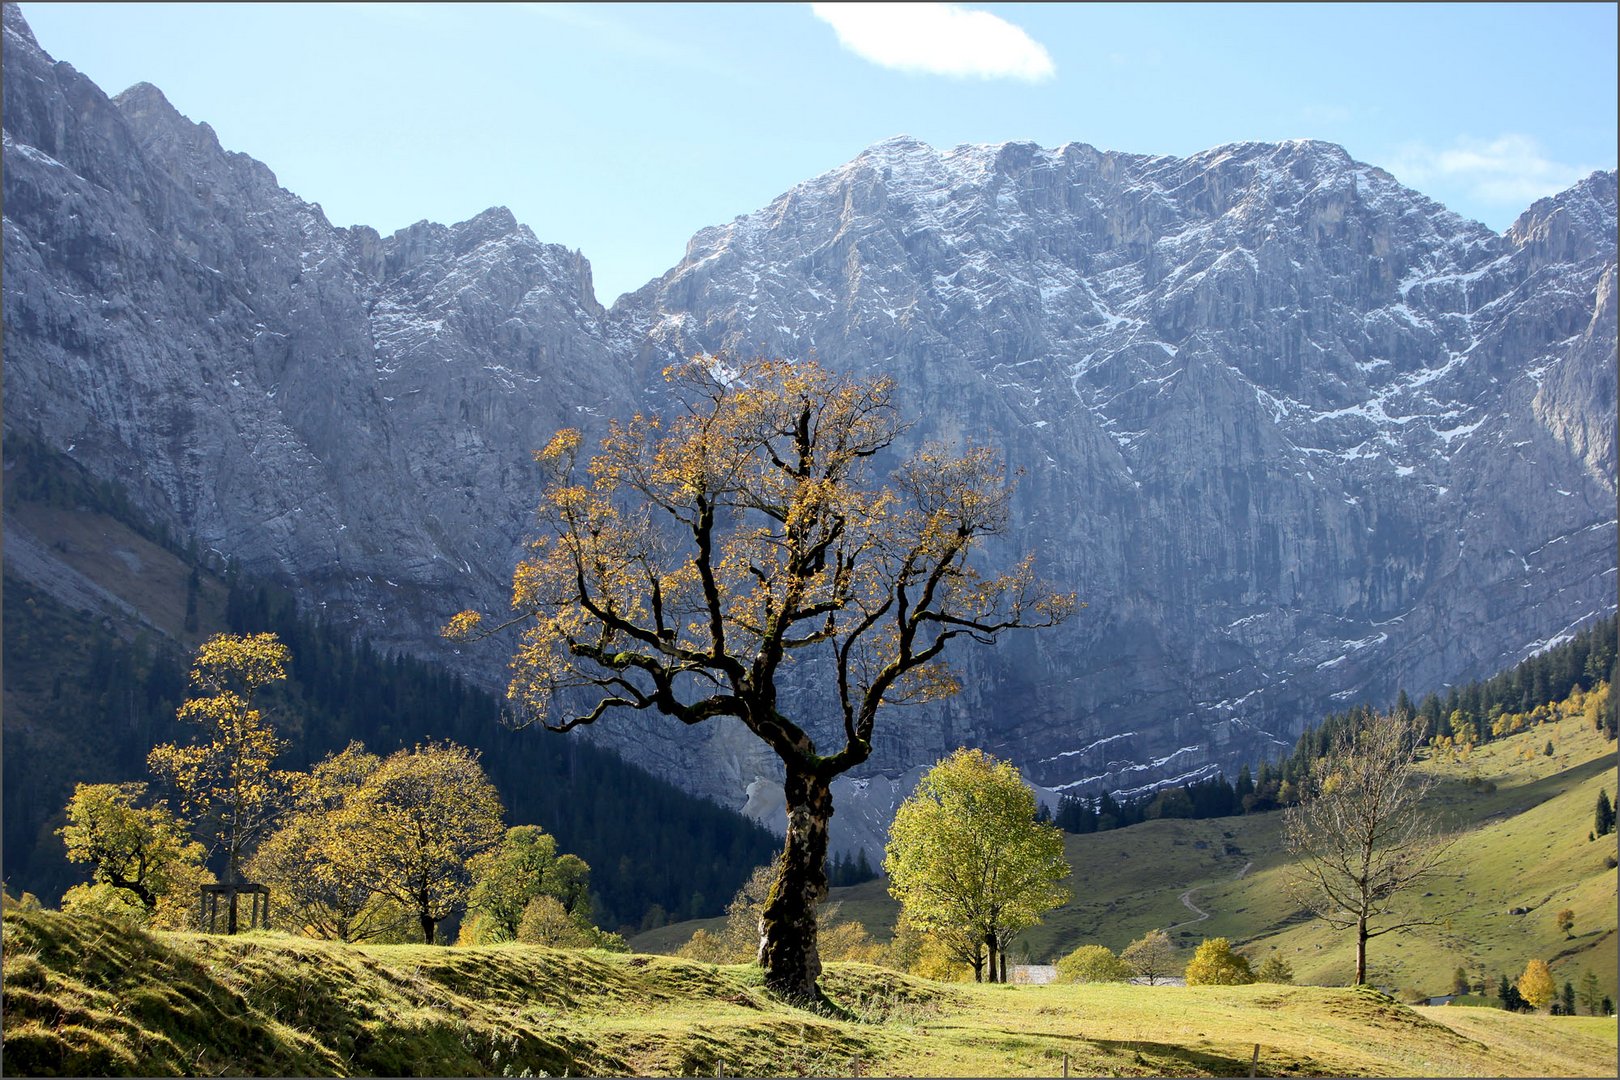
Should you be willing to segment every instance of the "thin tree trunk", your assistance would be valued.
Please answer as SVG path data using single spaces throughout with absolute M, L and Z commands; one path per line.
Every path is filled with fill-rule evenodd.
M 229 888 L 227 892 L 227 923 L 226 934 L 231 935 L 238 934 L 238 897 L 235 887 L 237 880 L 237 853 L 234 847 L 234 836 L 233 847 L 228 853 L 227 866 L 227 884 Z
M 1356 960 L 1356 968 L 1355 985 L 1366 983 L 1366 949 L 1368 937 L 1368 928 L 1366 915 L 1362 915 L 1358 920 L 1357 931 Z
M 986 934 L 986 943 L 988 954 L 988 983 L 997 983 L 997 952 L 994 931 Z
M 823 998 L 816 983 L 822 971 L 817 946 L 816 906 L 826 895 L 828 886 L 825 867 L 829 844 L 828 830 L 833 807 L 829 781 L 789 765 L 784 785 L 787 803 L 787 827 L 779 878 L 769 893 L 761 915 L 759 959 L 768 989 L 794 1000 L 819 1001 Z
M 424 943 L 430 945 L 435 944 L 436 919 L 430 913 L 429 899 L 425 883 L 417 897 L 418 903 L 419 923 L 424 935 Z

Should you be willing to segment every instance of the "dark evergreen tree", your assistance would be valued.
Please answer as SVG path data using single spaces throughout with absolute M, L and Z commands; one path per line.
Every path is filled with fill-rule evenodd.
M 1506 1010 L 1512 1012 L 1526 1011 L 1529 1006 L 1520 993 L 1516 985 L 1507 975 L 1502 974 L 1498 988 L 1498 996 Z
M 1594 832 L 1599 837 L 1603 836 L 1614 830 L 1616 821 L 1616 814 L 1605 789 L 1600 789 L 1600 793 L 1597 799 L 1595 811 L 1595 825 Z
M 1245 763 L 1241 768 L 1234 789 L 1239 805 L 1243 809 L 1247 811 L 1248 807 L 1245 800 L 1254 794 L 1254 784 L 1249 765 Z

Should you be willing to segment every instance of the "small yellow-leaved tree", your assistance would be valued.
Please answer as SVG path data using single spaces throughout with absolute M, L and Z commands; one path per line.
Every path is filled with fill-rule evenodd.
M 67 824 L 58 830 L 70 861 L 91 865 L 92 884 L 73 887 L 63 898 L 63 910 L 93 910 L 103 913 L 126 911 L 139 924 L 173 929 L 185 926 L 199 885 L 213 880 L 202 864 L 206 852 L 200 844 L 186 837 L 184 828 L 163 805 L 144 807 L 136 805 L 146 791 L 145 783 L 122 784 L 78 784 L 66 808 Z
M 189 675 L 194 695 L 179 708 L 178 717 L 202 727 L 202 741 L 188 746 L 162 744 L 149 751 L 148 766 L 155 775 L 169 783 L 178 794 L 181 813 L 191 824 L 194 835 L 212 851 L 224 853 L 226 884 L 239 883 L 243 859 L 274 821 L 285 800 L 289 776 L 271 766 L 286 745 L 255 705 L 255 698 L 266 686 L 283 679 L 290 654 L 273 633 L 246 635 L 218 634 L 200 646 Z M 226 933 L 237 932 L 237 896 L 230 893 Z
M 977 981 L 1005 981 L 1005 951 L 1013 935 L 1037 923 L 1046 912 L 1070 899 L 1064 880 L 1069 874 L 1061 833 L 1054 825 L 1036 821 L 1036 797 L 1014 766 L 975 749 L 960 749 L 925 774 L 914 793 L 901 805 L 892 824 L 884 863 L 891 895 L 901 902 L 904 921 L 920 929 L 939 932 L 960 948 L 960 959 L 973 966 Z
M 1248 959 L 1232 950 L 1229 940 L 1223 937 L 1205 939 L 1200 943 L 1185 970 L 1186 985 L 1239 985 L 1253 982 L 1254 978 Z
M 1526 968 L 1517 981 L 1516 985 L 1520 995 L 1528 1004 L 1537 1009 L 1543 1008 L 1553 1000 L 1558 990 L 1546 960 L 1532 959 L 1527 964 Z

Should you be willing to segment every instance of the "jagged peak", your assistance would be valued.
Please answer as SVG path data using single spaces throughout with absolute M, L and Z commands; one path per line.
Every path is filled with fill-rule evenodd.
M 494 206 L 483 211 L 471 218 L 453 225 L 450 231 L 456 252 L 462 254 L 486 243 L 512 236 L 534 240 L 533 234 L 527 227 L 520 224 L 513 213 L 506 206 Z
M 19 4 L 6 2 L 3 6 L 3 25 L 5 33 L 16 35 L 22 43 L 36 51 L 43 52 L 22 13 Z
M 452 228 L 460 230 L 490 231 L 508 233 L 516 230 L 520 227 L 514 214 L 504 205 L 490 207 L 471 218 L 457 224 Z
M 144 80 L 133 85 L 111 99 L 118 111 L 138 134 L 148 140 L 166 135 L 177 138 L 197 149 L 224 154 L 213 127 L 205 122 L 197 124 L 179 111 L 158 87 Z
M 1614 170 L 1594 172 L 1563 191 L 1537 200 L 1514 221 L 1504 235 L 1519 247 L 1532 247 L 1545 257 L 1563 260 L 1581 258 L 1594 251 L 1612 253 L 1616 244 L 1617 221 L 1617 175 Z
M 932 153 L 936 152 L 929 143 L 908 134 L 898 134 L 878 141 L 865 149 L 861 155 L 885 156 L 896 152 L 906 154 L 922 151 Z

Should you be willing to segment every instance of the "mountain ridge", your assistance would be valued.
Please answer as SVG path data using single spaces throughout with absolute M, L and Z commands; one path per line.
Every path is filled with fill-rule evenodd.
M 528 454 L 564 425 L 600 435 L 609 419 L 660 402 L 659 370 L 693 351 L 771 352 L 895 375 L 918 436 L 990 441 L 1022 472 L 1016 534 L 993 558 L 1026 549 L 1091 607 L 1066 630 L 959 657 L 969 689 L 957 699 L 881 728 L 875 768 L 893 777 L 969 741 L 1015 759 L 1038 785 L 1079 792 L 1183 782 L 1283 746 L 1324 708 L 1484 674 L 1614 607 L 1614 173 L 1600 173 L 1531 207 L 1502 235 L 1466 220 L 1325 142 L 1239 143 L 1180 158 L 1008 143 L 938 151 L 908 136 L 888 140 L 730 223 L 699 231 L 677 267 L 604 309 L 583 254 L 541 242 L 502 207 L 450 226 L 420 222 L 385 237 L 365 226 L 341 228 L 145 87 L 110 98 L 38 48 L 14 4 L 5 6 L 6 424 L 71 454 L 175 532 L 285 581 L 383 647 L 436 657 L 492 687 L 503 682 L 500 649 L 450 651 L 434 633 L 460 607 L 501 610 L 537 489 Z M 593 732 L 633 759 L 733 806 L 775 775 L 775 762 L 734 723 L 686 733 L 654 718 L 628 717 Z M 814 714 L 804 685 L 787 700 Z

